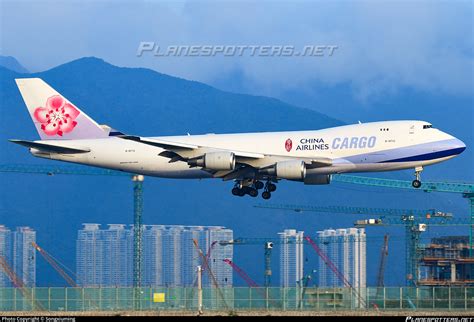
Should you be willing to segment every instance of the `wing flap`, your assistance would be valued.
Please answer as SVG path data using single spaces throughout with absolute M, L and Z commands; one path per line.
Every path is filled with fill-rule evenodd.
M 17 140 L 11 139 L 10 142 L 24 146 L 30 148 L 38 149 L 38 150 L 51 153 L 71 154 L 80 153 L 86 153 L 91 151 L 87 148 L 67 147 L 53 144 L 49 143 L 43 143 L 31 141 L 21 140 Z

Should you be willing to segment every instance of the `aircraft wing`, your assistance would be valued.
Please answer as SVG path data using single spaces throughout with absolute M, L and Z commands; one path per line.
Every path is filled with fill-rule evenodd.
M 166 150 L 159 155 L 166 157 L 173 158 L 183 152 L 188 151 L 207 148 L 207 147 L 184 143 L 179 142 L 175 142 L 164 140 L 153 139 L 140 137 L 136 136 L 130 136 L 120 136 L 120 138 L 134 141 L 153 146 L 159 147 Z M 233 152 L 237 158 L 241 158 L 260 159 L 266 156 L 263 154 L 248 152 L 241 151 L 227 150 Z
M 168 150 L 191 150 L 199 148 L 199 146 L 195 145 L 188 144 L 168 141 L 164 140 L 160 140 L 154 139 L 144 138 L 137 136 L 123 135 L 125 136 L 120 136 L 120 138 L 134 141 L 153 146 L 159 147 Z
M 230 180 L 252 178 L 258 173 L 260 167 L 252 165 L 256 160 L 265 158 L 264 154 L 249 152 L 224 149 L 202 146 L 185 143 L 149 138 L 145 138 L 137 136 L 124 135 L 119 137 L 123 139 L 130 140 L 144 144 L 157 147 L 164 149 L 159 155 L 170 159 L 169 163 L 180 161 L 186 162 L 200 156 L 209 151 L 228 151 L 234 153 L 237 165 L 235 169 L 231 170 L 221 170 L 217 171 L 209 169 L 202 169 L 211 173 L 215 177 L 223 178 L 223 180 Z M 329 158 L 313 158 L 309 159 L 303 158 L 307 168 L 309 169 L 328 166 L 332 165 L 332 160 Z

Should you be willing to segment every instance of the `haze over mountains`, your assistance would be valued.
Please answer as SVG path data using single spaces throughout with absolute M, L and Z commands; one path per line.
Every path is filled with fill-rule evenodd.
M 340 120 L 272 98 L 225 92 L 201 83 L 177 78 L 143 68 L 121 68 L 92 57 L 79 59 L 40 73 L 25 74 L 0 66 L 0 102 L 2 114 L 0 121 L 0 163 L 61 164 L 32 157 L 24 148 L 7 142 L 8 138 L 34 139 L 38 138 L 14 80 L 19 77 L 40 77 L 47 82 L 101 124 L 107 124 L 125 133 L 141 135 L 162 135 L 320 129 L 344 124 Z M 38 243 L 73 269 L 76 232 L 84 222 L 131 224 L 132 220 L 132 184 L 126 178 L 61 176 L 52 177 L 21 174 L 1 174 L 0 222 L 12 228 L 22 225 L 29 225 L 38 231 Z M 329 214 L 298 214 L 281 211 L 260 210 L 252 207 L 262 199 L 233 197 L 230 193 L 232 183 L 215 180 L 169 180 L 154 178 L 145 178 L 145 224 L 222 225 L 234 229 L 235 237 L 277 237 L 276 233 L 286 228 L 296 228 L 313 235 L 320 229 L 350 227 L 358 217 Z M 306 186 L 297 183 L 282 181 L 270 202 L 277 203 L 344 205 L 403 208 L 434 208 L 450 211 L 461 217 L 467 213 L 466 202 L 458 196 L 341 185 L 321 186 Z M 424 179 L 441 179 L 468 180 L 472 178 L 470 146 L 473 131 L 461 121 L 453 125 L 452 118 L 446 118 L 446 122 L 438 122 L 437 126 L 464 140 L 469 149 L 457 159 L 427 169 L 423 174 Z M 260 283 L 263 278 L 263 247 L 259 246 L 235 246 L 235 261 Z M 392 250 L 387 269 L 387 285 L 403 284 L 403 266 L 399 259 L 404 257 L 403 228 L 392 228 Z M 375 275 L 382 238 L 384 231 L 375 228 L 368 231 L 368 275 Z M 38 258 L 38 285 L 64 284 L 49 267 Z M 316 266 L 315 254 L 307 247 L 308 270 Z M 404 172 L 376 175 L 390 177 L 411 178 L 412 172 Z M 274 271 L 278 271 L 278 249 L 274 254 Z M 335 106 L 345 104 L 342 98 L 329 103 Z M 407 107 L 415 108 L 417 101 L 407 102 Z M 273 277 L 274 285 L 278 283 L 278 274 Z M 451 233 L 467 234 L 466 230 Z M 235 278 L 235 284 L 242 285 L 241 281 Z M 433 234 L 447 232 L 434 230 Z
M 20 73 L 29 73 L 29 71 L 20 64 L 14 57 L 10 56 L 4 56 L 0 55 L 0 66 L 4 67 L 15 72 Z

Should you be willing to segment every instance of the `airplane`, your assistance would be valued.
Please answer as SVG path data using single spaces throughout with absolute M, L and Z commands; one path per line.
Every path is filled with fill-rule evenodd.
M 411 184 L 417 189 L 422 185 L 420 175 L 424 167 L 451 159 L 464 151 L 466 146 L 462 141 L 433 127 L 430 123 L 423 121 L 387 121 L 348 125 L 311 131 L 270 132 L 264 133 L 216 134 L 150 137 L 125 134 L 106 125 L 100 125 L 40 78 L 20 78 L 16 82 L 41 140 L 30 141 L 12 139 L 11 142 L 24 146 L 36 157 L 69 162 L 157 177 L 190 179 L 205 178 L 217 178 L 235 183 L 232 189 L 232 195 L 257 197 L 262 188 L 262 198 L 269 199 L 276 188 L 276 183 L 283 179 L 302 182 L 307 185 L 321 185 L 330 183 L 332 174 L 360 172 L 371 172 L 415 169 L 415 178 Z

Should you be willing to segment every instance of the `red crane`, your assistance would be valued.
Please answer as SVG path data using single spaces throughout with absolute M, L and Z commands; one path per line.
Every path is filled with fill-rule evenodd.
M 366 302 L 357 289 L 352 286 L 352 285 L 347 279 L 339 270 L 337 267 L 330 259 L 319 247 L 309 236 L 305 236 L 307 237 L 304 237 L 310 244 L 319 256 L 325 263 L 334 273 L 344 284 L 345 286 L 350 288 L 356 295 L 360 303 L 364 306 L 366 306 Z
M 19 289 L 25 299 L 32 299 L 34 304 L 34 307 L 39 310 L 44 310 L 44 308 L 36 299 L 35 300 L 33 295 L 25 285 L 22 279 L 18 277 L 14 271 L 10 266 L 7 261 L 6 258 L 0 255 L 0 266 L 10 280 L 14 286 L 15 287 Z
M 252 279 L 250 278 L 246 272 L 242 270 L 242 269 L 229 259 L 223 259 L 223 261 L 232 267 L 234 271 L 236 271 L 239 276 L 248 284 L 250 288 L 256 288 L 257 292 L 261 295 L 263 300 L 264 299 L 269 300 L 277 305 L 279 305 L 277 301 L 271 298 L 270 294 L 268 294 L 268 288 L 266 292 L 262 287 L 261 287 Z
M 259 287 L 257 283 L 250 278 L 247 273 L 246 273 L 239 267 L 229 259 L 223 259 L 223 261 L 232 267 L 238 274 L 241 278 L 243 278 L 250 287 Z
M 388 255 L 388 244 L 389 236 L 387 233 L 384 237 L 384 242 L 383 246 L 381 250 L 381 256 L 378 274 L 377 279 L 377 287 L 379 288 L 384 287 L 384 273 L 386 264 L 386 260 Z
M 58 260 L 48 253 L 37 244 L 35 242 L 31 242 L 32 246 L 34 247 L 36 251 L 38 251 L 47 262 L 56 270 L 71 287 L 79 287 L 75 281 L 62 269 L 60 265 Z
M 219 286 L 216 278 L 211 269 L 207 258 L 204 254 L 202 250 L 200 248 L 196 239 L 193 239 L 193 243 L 199 255 L 202 259 L 203 264 L 205 269 L 210 277 L 218 293 L 222 300 L 225 307 L 228 308 L 228 306 L 225 300 L 225 298 Z

